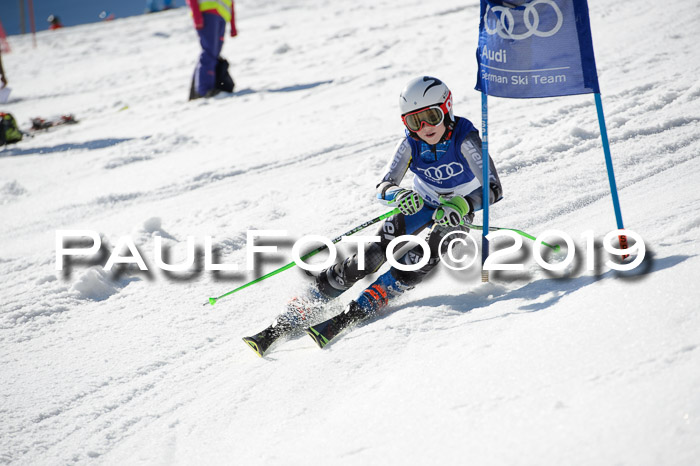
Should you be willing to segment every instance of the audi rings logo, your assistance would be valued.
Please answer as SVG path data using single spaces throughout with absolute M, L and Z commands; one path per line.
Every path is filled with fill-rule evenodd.
M 488 5 L 484 17 L 484 26 L 487 33 L 491 35 L 497 34 L 504 39 L 521 40 L 529 38 L 534 35 L 540 37 L 550 37 L 557 33 L 561 28 L 563 24 L 563 16 L 562 12 L 554 0 L 535 0 L 525 6 L 522 15 L 522 21 L 525 28 L 524 32 L 515 33 L 516 23 L 513 14 L 514 9 L 498 6 L 492 7 Z M 537 8 L 540 4 L 545 5 L 551 8 L 556 16 L 556 23 L 551 29 L 540 31 L 540 17 Z M 496 27 L 492 29 L 489 26 L 488 16 L 491 11 L 496 18 Z
M 456 176 L 460 175 L 464 170 L 463 166 L 456 162 L 452 162 L 449 164 L 444 164 L 440 166 L 436 167 L 430 167 L 427 169 L 419 169 L 425 176 L 431 180 L 436 181 L 444 181 Z

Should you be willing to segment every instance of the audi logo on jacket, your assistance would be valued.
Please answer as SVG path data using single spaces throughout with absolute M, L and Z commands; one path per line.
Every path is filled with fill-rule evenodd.
M 379 186 L 386 186 L 386 182 L 399 185 L 409 169 L 414 173 L 413 188 L 429 206 L 438 207 L 440 196 L 461 195 L 467 199 L 474 211 L 482 209 L 482 146 L 480 137 L 474 125 L 467 118 L 457 117 L 454 131 L 445 148 L 438 149 L 424 142 L 415 140 L 408 135 L 400 142 Z M 493 161 L 489 155 L 491 199 L 490 204 L 502 199 L 502 187 Z M 378 192 L 378 199 L 388 201 L 386 188 L 382 192 Z M 436 155 L 434 159 L 424 156 L 429 151 Z

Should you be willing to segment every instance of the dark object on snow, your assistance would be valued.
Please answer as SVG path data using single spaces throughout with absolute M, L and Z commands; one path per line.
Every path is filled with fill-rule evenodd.
M 229 72 L 229 64 L 227 60 L 222 57 L 218 57 L 218 60 L 216 68 L 216 87 L 203 96 L 201 96 L 195 91 L 194 76 L 192 78 L 190 90 L 189 100 L 193 100 L 202 97 L 212 97 L 222 91 L 230 93 L 234 93 L 235 83 Z
M 22 134 L 17 125 L 15 118 L 9 113 L 0 113 L 0 146 L 18 142 L 22 139 Z
M 75 119 L 74 115 L 70 114 L 71 115 L 62 115 L 60 118 L 47 120 L 42 118 L 37 117 L 31 119 L 32 124 L 31 131 L 45 130 L 55 126 L 63 125 L 68 124 L 75 124 L 79 121 Z

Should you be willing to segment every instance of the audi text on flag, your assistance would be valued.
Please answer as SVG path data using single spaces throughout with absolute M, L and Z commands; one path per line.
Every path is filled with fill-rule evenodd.
M 481 0 L 479 42 L 477 51 L 478 73 L 476 89 L 490 95 L 501 97 L 520 98 L 548 97 L 588 93 L 599 93 L 599 89 L 586 0 Z

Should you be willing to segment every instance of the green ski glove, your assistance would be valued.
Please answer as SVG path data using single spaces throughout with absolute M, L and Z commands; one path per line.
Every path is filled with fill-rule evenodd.
M 407 216 L 415 214 L 422 209 L 424 202 L 420 195 L 411 190 L 402 189 L 394 196 L 394 202 L 396 206 L 402 214 Z
M 448 227 L 454 227 L 464 223 L 464 217 L 468 215 L 471 209 L 469 204 L 464 197 L 457 195 L 448 200 L 442 197 L 440 198 L 441 206 L 437 208 L 433 215 L 433 219 L 437 225 Z

